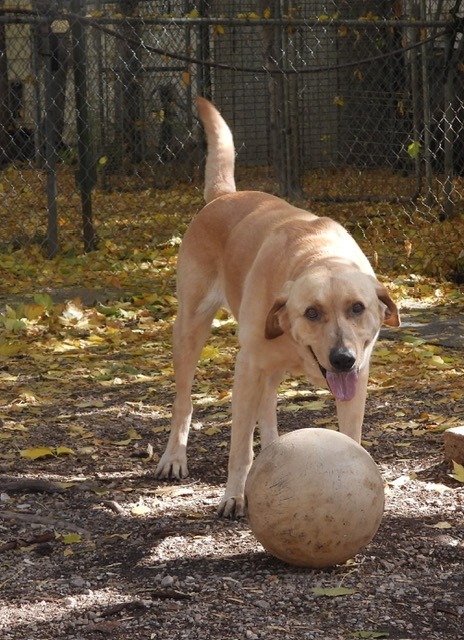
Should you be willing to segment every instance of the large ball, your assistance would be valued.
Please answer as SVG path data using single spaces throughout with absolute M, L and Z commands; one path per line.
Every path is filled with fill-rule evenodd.
M 289 433 L 279 438 L 261 451 L 253 463 L 247 479 L 245 491 L 249 523 L 252 531 L 257 539 L 269 553 L 290 564 L 315 568 L 322 568 L 342 563 L 351 558 L 373 538 L 380 524 L 384 508 L 384 490 L 382 478 L 376 464 L 366 450 L 349 437 L 334 431 L 316 428 L 306 428 Z

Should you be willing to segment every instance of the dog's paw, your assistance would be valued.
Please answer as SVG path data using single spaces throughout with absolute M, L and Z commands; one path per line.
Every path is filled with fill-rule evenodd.
M 224 497 L 219 506 L 217 512 L 218 516 L 222 518 L 237 519 L 245 517 L 245 499 L 243 495 L 235 495 L 237 496 Z
M 161 458 L 155 471 L 155 477 L 161 479 L 182 479 L 188 476 L 188 472 L 187 461 L 185 457 L 172 455 L 168 455 L 165 453 Z

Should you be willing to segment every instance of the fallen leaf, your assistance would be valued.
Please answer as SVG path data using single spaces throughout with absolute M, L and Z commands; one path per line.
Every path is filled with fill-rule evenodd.
M 453 527 L 449 522 L 443 521 L 441 521 L 433 525 L 424 525 L 429 528 L 444 529 L 449 529 Z
M 20 450 L 21 457 L 28 459 L 34 460 L 45 457 L 53 455 L 53 449 L 49 447 L 35 447 L 31 448 Z
M 210 436 L 214 435 L 221 432 L 221 431 L 219 428 L 215 427 L 210 427 L 201 432 L 204 434 Z
M 457 462 L 453 461 L 453 474 L 450 476 L 459 482 L 464 483 L 464 465 L 458 464 Z
M 355 594 L 357 590 L 353 588 L 339 587 L 332 587 L 324 588 L 316 587 L 312 589 L 313 592 L 316 596 L 335 597 Z
M 56 447 L 56 448 L 41 446 L 43 447 L 35 447 L 21 450 L 20 453 L 21 457 L 28 459 L 34 460 L 50 456 L 68 455 L 76 453 L 71 449 L 64 446 Z
M 56 455 L 72 455 L 76 453 L 73 450 L 68 447 L 64 446 L 60 446 L 54 449 L 53 450 L 53 454 Z
M 139 503 L 131 509 L 131 513 L 138 516 L 145 515 L 149 513 L 150 513 L 151 509 L 142 503 Z
M 74 405 L 78 408 L 102 408 L 105 406 L 103 401 L 97 400 L 86 400 L 77 403 Z
M 367 631 L 361 631 L 357 632 L 354 632 L 350 633 L 348 637 L 357 638 L 387 638 L 389 637 L 389 633 L 385 632 Z
M 68 533 L 70 534 L 65 534 L 61 536 L 61 539 L 63 543 L 67 545 L 79 543 L 82 540 L 80 535 L 76 533 Z
M 202 361 L 214 359 L 218 358 L 220 356 L 220 352 L 218 348 L 211 345 L 206 345 L 203 349 L 200 356 L 200 361 Z
M 20 424 L 15 424 L 11 425 L 6 424 L 2 425 L 2 429 L 6 430 L 17 431 L 26 432 L 30 430 L 26 427 Z

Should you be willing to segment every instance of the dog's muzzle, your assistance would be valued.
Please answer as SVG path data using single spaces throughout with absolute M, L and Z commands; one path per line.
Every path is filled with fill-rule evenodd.
M 356 360 L 356 355 L 348 348 L 343 347 L 341 348 L 333 348 L 330 352 L 329 357 L 329 361 L 335 371 L 343 372 L 347 372 L 352 370 L 355 364 Z
M 345 401 L 350 401 L 355 397 L 357 390 L 357 384 L 359 376 L 359 369 L 355 367 L 356 359 L 355 355 L 348 349 L 344 348 L 335 348 L 330 351 L 329 361 L 334 370 L 329 371 L 322 366 L 316 356 L 312 348 L 310 347 L 311 352 L 318 365 L 321 372 L 326 380 L 328 385 L 336 400 Z

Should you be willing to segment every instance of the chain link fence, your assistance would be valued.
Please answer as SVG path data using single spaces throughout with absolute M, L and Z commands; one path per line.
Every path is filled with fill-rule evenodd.
M 404 234 L 406 244 L 418 218 L 436 226 L 452 218 L 458 241 L 451 262 L 458 259 L 463 236 L 464 152 L 464 69 L 461 2 L 441 0 L 340 0 L 301 2 L 256 0 L 252 2 L 224 0 L 199 1 L 103 0 L 37 0 L 33 2 L 0 0 L 0 253 L 39 244 L 50 258 L 71 246 L 93 251 L 102 239 L 127 243 L 128 250 L 142 240 L 134 231 L 138 217 L 151 227 L 144 237 L 162 241 L 182 229 L 191 213 L 171 215 L 168 193 L 188 183 L 201 189 L 201 169 L 204 146 L 195 113 L 195 95 L 211 96 L 233 128 L 239 177 L 252 185 L 275 184 L 283 196 L 298 200 L 310 199 L 314 208 L 346 211 L 346 203 L 368 203 L 358 224 L 365 237 L 379 216 L 391 216 L 391 224 L 411 226 Z M 146 216 L 154 192 L 165 191 L 166 209 Z M 129 202 L 120 194 L 135 194 Z

